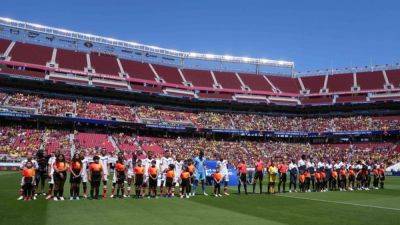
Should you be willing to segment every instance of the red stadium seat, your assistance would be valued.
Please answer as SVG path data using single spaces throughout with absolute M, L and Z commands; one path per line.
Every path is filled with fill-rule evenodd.
M 58 64 L 59 68 L 72 69 L 70 70 L 84 71 L 84 68 L 88 67 L 87 66 L 86 53 L 82 52 L 75 51 L 63 49 L 57 49 L 56 61 Z

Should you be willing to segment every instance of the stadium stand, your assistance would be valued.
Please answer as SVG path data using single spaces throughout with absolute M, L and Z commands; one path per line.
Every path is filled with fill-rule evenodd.
M 400 86 L 400 70 L 386 70 L 386 74 L 389 82 L 390 84 L 394 85 L 395 88 L 399 88 Z
M 169 83 L 182 85 L 184 81 L 183 80 L 177 68 L 173 67 L 166 66 L 154 64 L 153 66 L 160 78 L 162 78 L 165 82 Z
M 11 43 L 11 41 L 9 40 L 4 39 L 0 39 L 0 55 L 4 54 Z
M 310 76 L 308 77 L 301 77 L 301 79 L 305 88 L 305 89 L 310 91 L 310 94 L 316 94 L 320 93 L 320 90 L 323 89 L 324 86 L 325 76 Z
M 167 66 L 155 63 L 139 62 L 100 52 L 85 52 L 69 49 L 47 47 L 39 44 L 16 42 L 14 46 L 11 41 L 6 39 L 0 39 L 0 53 L 4 53 L 8 48 L 10 57 L 0 61 L 0 69 L 3 74 L 38 79 L 47 79 L 70 84 L 91 85 L 103 88 L 128 90 L 151 93 L 157 93 L 177 97 L 200 98 L 212 100 L 223 100 L 293 106 L 300 104 L 311 105 L 322 105 L 338 103 L 349 103 L 353 100 L 370 103 L 394 100 L 399 100 L 389 92 L 393 88 L 400 88 L 400 69 L 381 69 L 372 72 L 367 69 L 354 73 L 343 73 L 327 75 L 318 75 L 294 77 L 245 73 L 223 72 L 198 69 L 180 68 L 181 66 Z M 367 98 L 349 98 L 349 93 L 359 91 L 363 93 L 380 94 L 389 94 L 385 96 Z M 338 101 L 331 101 L 323 95 L 340 95 L 334 98 Z M 242 94 L 248 94 L 250 98 L 242 98 Z M 252 95 L 258 95 L 258 99 L 250 99 Z M 313 98 L 306 98 L 311 94 Z M 214 91 L 221 89 L 226 91 Z M 235 98 L 238 93 L 239 98 Z
M 43 46 L 26 43 L 17 42 L 13 48 L 12 49 L 10 53 L 11 60 L 18 62 L 33 64 L 35 64 L 45 66 L 51 60 L 52 52 L 52 48 Z
M 84 71 L 85 67 L 87 67 L 86 56 L 86 54 L 82 52 L 69 50 L 63 49 L 57 49 L 57 52 L 56 61 L 58 64 L 59 68 L 63 68 L 68 69 L 79 71 Z
M 349 74 L 341 74 L 329 75 L 328 78 L 328 82 L 327 87 L 330 93 L 339 92 L 350 92 L 352 87 L 353 87 L 354 82 L 353 81 L 353 74 L 347 73 Z
M 117 62 L 117 58 L 113 55 L 105 54 L 104 53 L 92 52 L 90 55 L 91 64 L 92 68 L 96 71 L 96 73 L 106 74 L 115 76 L 119 76 L 120 70 Z
M 75 134 L 75 138 L 74 140 L 76 149 L 79 151 L 87 151 L 92 153 L 99 150 L 104 149 L 109 153 L 113 153 L 116 150 L 112 144 L 109 140 L 107 135 L 103 134 L 91 133 L 87 133 L 79 132 Z
M 210 71 L 200 70 L 187 69 L 183 69 L 182 71 L 187 82 L 191 82 L 194 86 L 199 87 L 206 87 L 213 88 L 214 86 L 214 82 Z
M 214 74 L 218 84 L 219 84 L 225 89 L 232 89 L 241 90 L 242 88 L 242 86 L 235 73 L 229 72 L 221 72 L 213 71 Z
M 144 63 L 132 61 L 130 60 L 120 59 L 122 66 L 124 70 L 131 78 L 135 78 L 144 80 L 155 81 L 155 75 L 153 71 L 151 69 L 148 63 Z
M 382 90 L 385 84 L 384 76 L 382 71 L 377 71 L 373 72 L 369 72 L 357 73 L 357 82 L 361 89 L 362 90 Z
M 245 85 L 247 85 L 251 90 L 258 91 L 268 91 L 272 92 L 272 87 L 266 79 L 262 76 L 257 75 L 253 74 L 245 74 L 239 73 L 239 75 Z
M 343 95 L 339 96 L 336 100 L 336 103 L 361 103 L 366 101 L 366 96 L 364 95 L 350 95 L 348 96 Z
M 299 94 L 301 89 L 297 79 L 289 78 L 291 77 L 275 76 L 267 76 L 268 79 L 273 83 L 275 87 L 279 89 L 280 91 L 288 93 L 292 93 Z

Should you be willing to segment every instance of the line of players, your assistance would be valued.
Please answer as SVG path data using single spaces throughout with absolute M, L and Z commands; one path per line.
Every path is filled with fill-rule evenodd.
M 194 159 L 185 160 L 171 157 L 171 152 L 167 151 L 160 160 L 153 158 L 150 151 L 145 159 L 138 159 L 136 153 L 132 155 L 131 159 L 125 160 L 123 154 L 119 152 L 115 162 L 102 150 L 100 154 L 93 157 L 84 155 L 83 152 L 74 155 L 70 163 L 66 162 L 65 158 L 62 154 L 52 155 L 47 161 L 41 152 L 37 154 L 35 161 L 30 153 L 26 160 L 22 163 L 23 177 L 21 181 L 21 195 L 19 199 L 35 199 L 35 190 L 40 189 L 43 193 L 46 176 L 49 181 L 49 189 L 46 199 L 64 200 L 64 185 L 67 178 L 67 172 L 70 172 L 70 199 L 79 199 L 80 183 L 83 187 L 83 197 L 87 198 L 88 182 L 90 186 L 90 199 L 99 199 L 101 188 L 103 198 L 107 198 L 107 183 L 112 169 L 112 188 L 110 197 L 127 197 L 131 195 L 131 185 L 135 187 L 134 198 L 157 197 L 157 190 L 159 186 L 160 196 L 174 197 L 175 188 L 179 187 L 180 198 L 188 198 L 196 193 L 197 185 L 201 184 L 203 194 L 207 195 L 205 188 L 206 173 L 204 152 L 200 151 Z M 364 190 L 369 190 L 372 181 L 374 189 L 383 188 L 385 178 L 383 165 L 374 164 L 370 162 L 357 162 L 353 164 L 340 161 L 335 162 L 330 160 L 313 160 L 303 155 L 300 160 L 281 160 L 277 163 L 271 162 L 266 163 L 260 158 L 254 162 L 254 171 L 248 169 L 245 160 L 241 161 L 236 167 L 239 176 L 238 193 L 240 193 L 242 185 L 246 194 L 248 181 L 253 184 L 253 194 L 258 182 L 259 192 L 262 193 L 263 177 L 268 174 L 268 193 L 275 193 L 275 184 L 278 179 L 278 192 L 285 192 L 286 182 L 289 175 L 289 192 L 298 190 L 302 192 L 337 190 L 343 191 Z M 227 185 L 229 180 L 227 160 L 220 158 L 217 162 L 217 169 L 212 175 L 215 196 L 221 196 L 221 186 L 224 186 L 224 194 L 229 196 Z
M 112 170 L 112 188 L 110 197 L 117 197 L 121 198 L 131 196 L 131 186 L 134 185 L 135 189 L 134 198 L 142 198 L 147 195 L 149 197 L 157 197 L 157 190 L 159 186 L 160 196 L 173 197 L 175 193 L 175 187 L 179 187 L 180 198 L 188 198 L 195 195 L 198 185 L 201 184 L 202 191 L 204 195 L 208 195 L 205 191 L 205 186 L 206 172 L 204 152 L 200 150 L 193 159 L 183 160 L 178 157 L 174 159 L 169 151 L 165 152 L 164 156 L 160 159 L 153 158 L 152 152 L 148 152 L 147 157 L 143 159 L 138 159 L 136 153 L 133 153 L 131 158 L 126 161 L 121 151 L 113 162 L 113 158 L 108 156 L 106 151 L 102 150 L 99 155 L 91 156 L 85 156 L 83 152 L 74 155 L 69 164 L 66 160 L 63 154 L 55 154 L 48 158 L 44 157 L 43 153 L 39 151 L 35 160 L 32 156 L 32 154 L 28 154 L 27 159 L 21 163 L 22 175 L 20 194 L 19 200 L 26 199 L 24 200 L 36 199 L 37 191 L 44 193 L 45 180 L 48 179 L 49 187 L 46 199 L 60 200 L 64 200 L 64 186 L 69 172 L 70 192 L 70 200 L 79 199 L 80 193 L 80 187 L 82 183 L 84 199 L 88 197 L 88 184 L 90 184 L 90 199 L 98 199 L 107 197 L 107 184 Z M 225 194 L 228 195 L 227 191 L 228 173 L 226 160 L 220 160 L 219 165 L 213 176 L 215 187 L 214 196 L 221 196 L 221 183 L 225 186 Z M 102 193 L 100 197 L 101 188 Z
M 269 174 L 268 193 L 275 193 L 275 183 L 278 178 L 278 193 L 286 192 L 285 188 L 287 180 L 287 176 L 289 176 L 289 192 L 309 192 L 313 191 L 322 192 L 340 190 L 338 191 L 370 190 L 371 186 L 375 189 L 384 188 L 385 174 L 385 169 L 384 164 L 373 163 L 369 161 L 365 162 L 361 161 L 354 162 L 336 161 L 328 159 L 316 160 L 302 155 L 298 161 L 294 160 L 282 160 L 277 164 L 271 161 L 265 170 L 263 161 L 259 158 L 254 164 L 254 172 L 244 174 L 245 169 L 242 168 L 244 161 L 238 167 L 241 182 L 238 187 L 238 192 L 240 193 L 241 184 L 252 183 L 253 185 L 253 193 L 255 192 L 256 184 L 259 184 L 260 193 L 262 193 L 262 186 L 264 173 Z M 246 175 L 251 175 L 248 181 Z M 247 191 L 245 186 L 245 191 Z

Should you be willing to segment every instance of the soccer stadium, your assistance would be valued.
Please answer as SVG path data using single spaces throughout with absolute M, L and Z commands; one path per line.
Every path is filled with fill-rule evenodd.
M 130 2 L 113 6 L 99 2 L 89 14 L 93 20 L 85 20 L 85 3 L 79 10 L 80 1 L 55 7 L 38 4 L 19 5 L 14 1 L 6 1 L 4 9 L 0 10 L 0 225 L 42 224 L 223 224 L 399 224 L 400 218 L 400 63 L 385 62 L 381 64 L 356 65 L 352 62 L 337 69 L 322 59 L 315 66 L 326 65 L 318 70 L 307 70 L 312 63 L 306 56 L 318 50 L 303 48 L 299 57 L 292 57 L 293 51 L 285 48 L 274 57 L 257 57 L 259 45 L 275 45 L 272 41 L 240 43 L 251 46 L 242 57 L 228 34 L 224 38 L 230 51 L 213 51 L 214 43 L 190 41 L 192 51 L 155 45 L 145 40 L 129 41 L 129 34 L 141 33 L 141 27 L 133 27 L 129 19 L 143 19 L 143 30 L 153 22 L 163 24 L 167 21 L 154 21 L 150 14 L 175 17 L 183 10 L 182 5 L 164 6 L 165 2 L 157 6 Z M 186 8 L 192 14 L 217 10 L 210 21 L 241 10 L 251 18 L 259 18 L 240 4 L 224 5 L 221 9 L 206 1 L 201 6 L 197 3 L 180 3 L 186 6 L 200 7 L 198 11 Z M 290 14 L 297 6 L 289 9 L 257 2 L 254 6 L 289 18 L 307 29 L 307 23 L 319 24 Z M 358 15 L 395 15 L 400 5 L 394 2 L 392 7 L 365 7 L 367 12 L 353 11 Z M 376 27 L 375 35 L 366 32 L 365 39 L 371 38 L 399 49 L 396 42 Z M 341 11 L 341 7 L 327 4 L 332 10 L 320 4 L 307 13 L 315 13 L 319 10 L 328 14 Z M 174 43 L 170 33 L 152 31 L 160 43 Z M 103 25 L 108 9 L 125 20 L 122 24 L 110 21 Z M 142 10 L 148 6 L 149 14 L 123 15 L 126 10 L 137 7 Z M 252 32 L 253 26 L 246 28 L 230 16 L 224 23 L 239 23 L 240 33 Z M 356 45 L 364 39 L 351 40 L 352 32 L 348 29 L 348 36 L 342 39 Z M 94 23 L 101 34 L 84 31 Z M 276 21 L 277 31 L 282 30 L 286 20 Z M 397 29 L 398 21 L 392 21 L 385 29 Z M 206 22 L 200 26 L 207 32 L 211 23 Z M 398 49 L 395 53 L 391 60 L 398 60 Z M 57 10 L 67 18 L 75 19 L 62 20 Z M 344 50 L 336 46 L 325 46 L 330 49 Z M 258 31 L 265 28 L 255 21 Z M 358 56 L 364 60 L 370 52 Z M 178 30 L 182 24 L 170 27 Z M 189 21 L 202 21 L 200 17 Z M 302 45 L 301 38 L 295 44 Z

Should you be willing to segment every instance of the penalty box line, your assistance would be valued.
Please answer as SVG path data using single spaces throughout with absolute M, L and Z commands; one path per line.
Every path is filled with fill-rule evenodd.
M 339 204 L 355 206 L 373 208 L 389 210 L 400 211 L 400 208 L 395 208 L 379 206 L 370 205 L 354 203 L 347 202 L 335 201 L 319 199 L 310 198 L 285 195 L 280 194 L 278 195 L 274 195 L 276 196 L 288 198 L 298 199 L 305 200 L 323 202 L 328 203 Z

